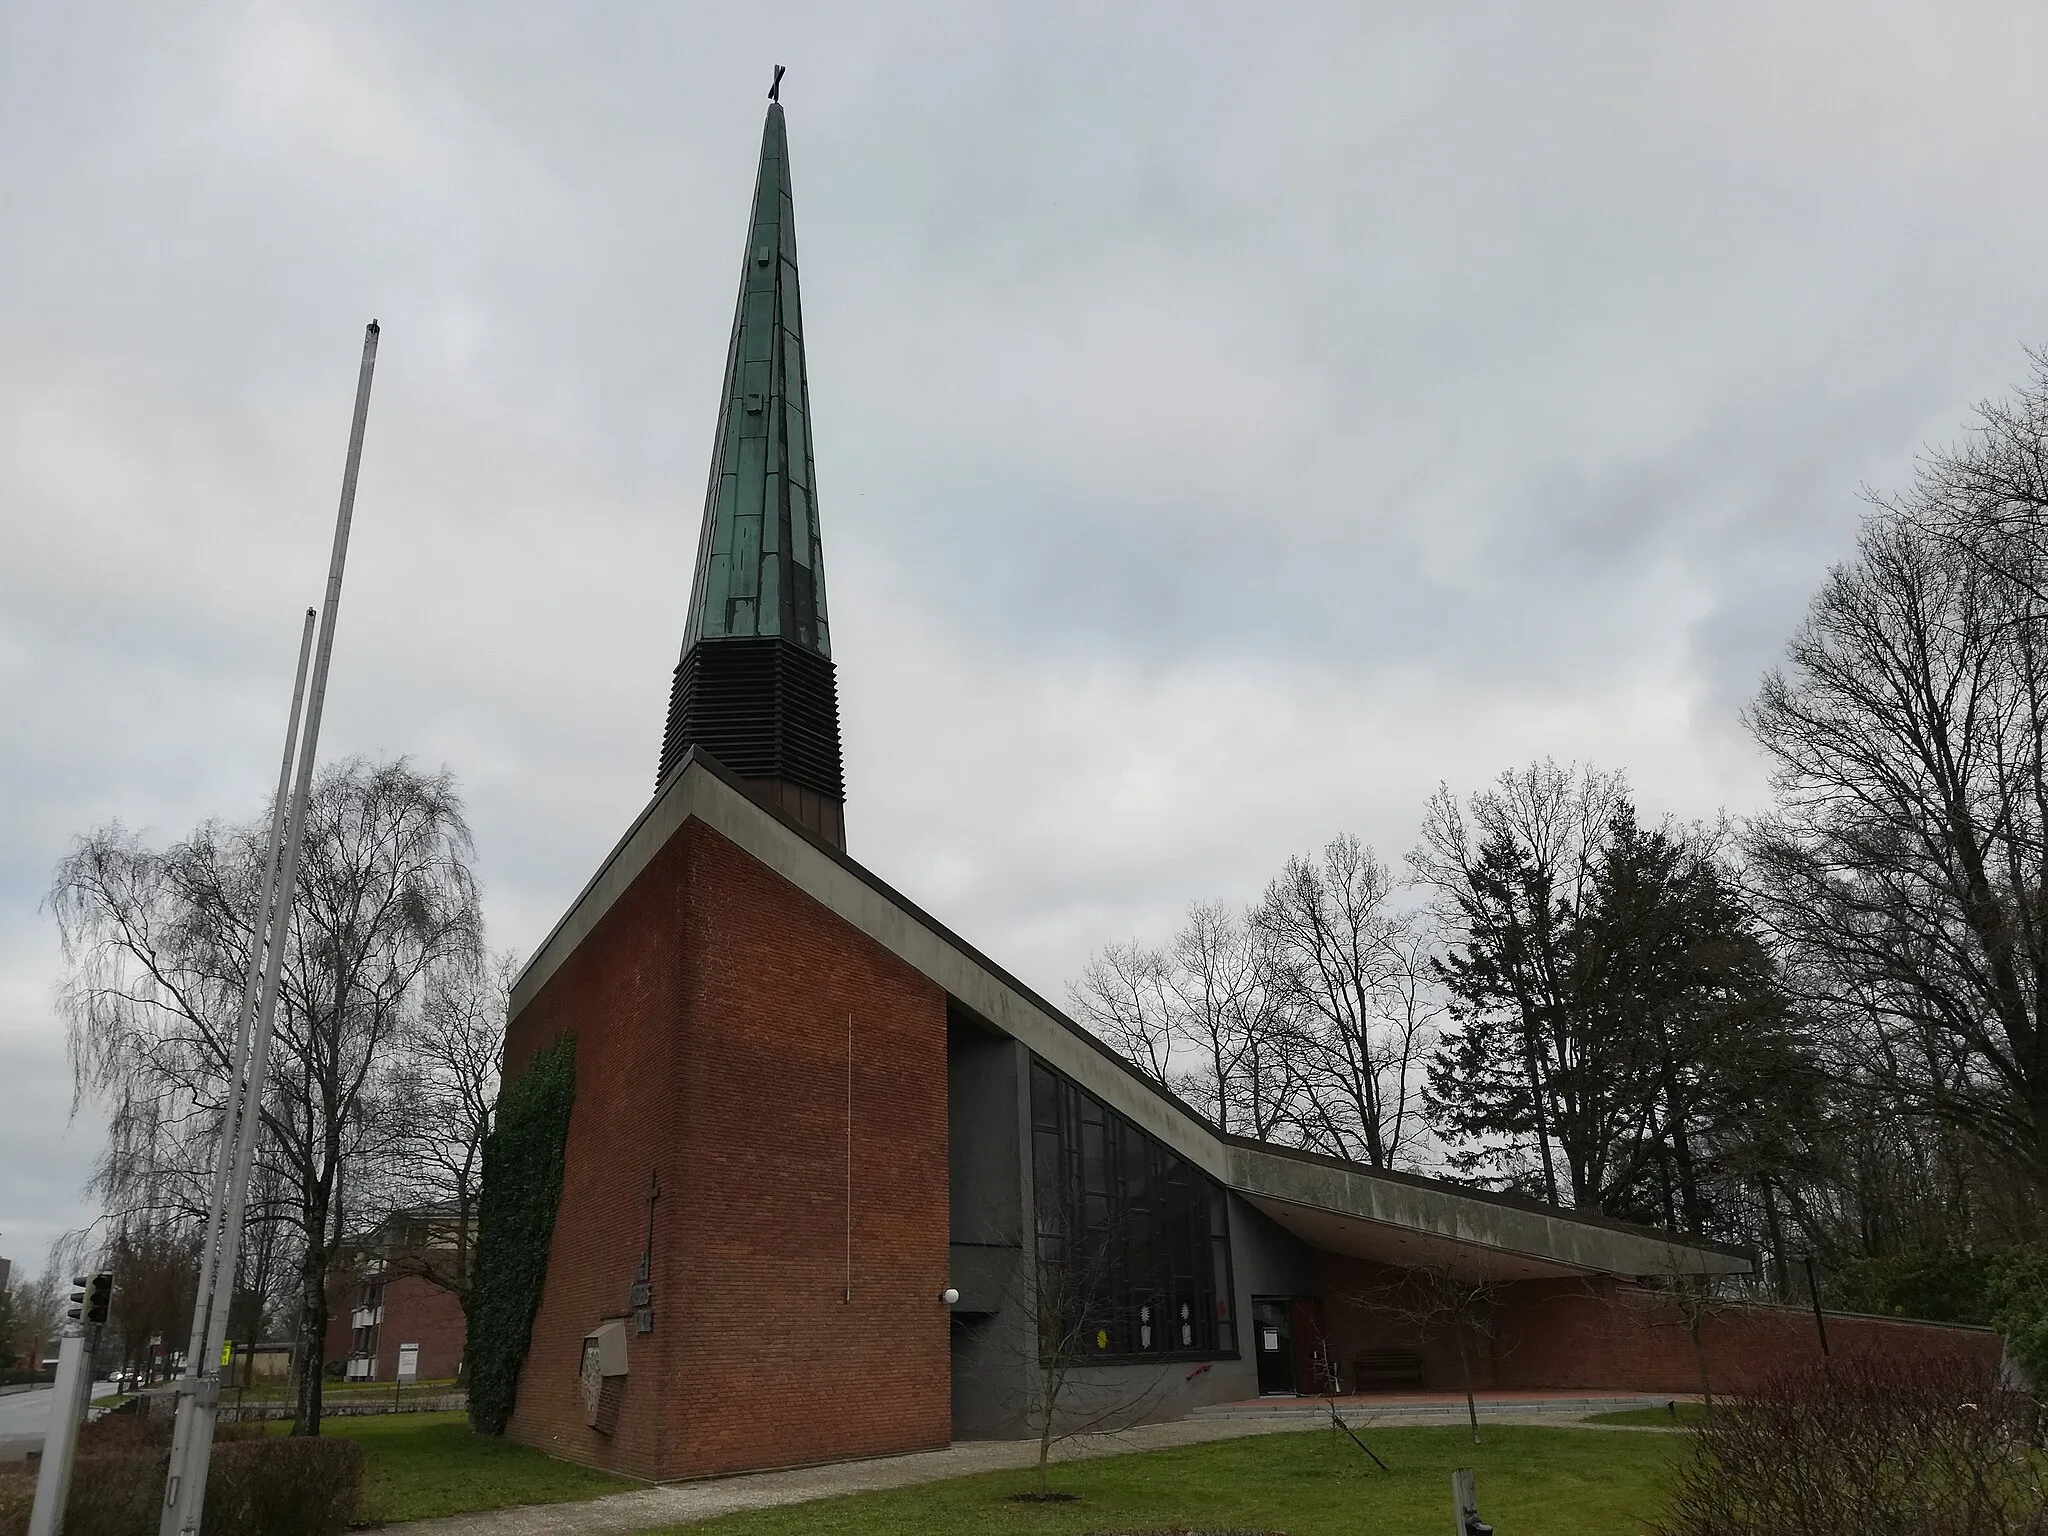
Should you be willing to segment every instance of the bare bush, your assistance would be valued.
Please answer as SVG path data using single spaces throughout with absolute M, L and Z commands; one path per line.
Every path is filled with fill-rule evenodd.
M 1693 1459 L 1681 1469 L 1670 1506 L 1656 1530 L 1663 1536 L 2022 1536 L 2048 1532 L 2048 1519 L 2032 1450 L 2033 1404 L 2000 1386 L 1993 1370 L 1961 1361 L 1868 1356 L 1785 1368 L 1744 1397 L 1729 1400 L 1696 1434 Z

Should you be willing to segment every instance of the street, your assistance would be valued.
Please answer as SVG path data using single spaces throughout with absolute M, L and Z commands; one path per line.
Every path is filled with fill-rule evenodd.
M 0 1461 L 20 1460 L 32 1451 L 39 1451 L 54 1399 L 54 1387 L 40 1387 L 27 1392 L 0 1395 Z M 95 1383 L 92 1396 L 101 1396 L 113 1390 L 110 1382 Z

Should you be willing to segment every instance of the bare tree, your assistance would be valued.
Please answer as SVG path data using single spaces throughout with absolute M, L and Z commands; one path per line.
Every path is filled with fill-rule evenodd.
M 1294 857 L 1268 888 L 1255 920 L 1273 946 L 1278 990 L 1302 1015 L 1300 1118 L 1304 1140 L 1317 1150 L 1384 1169 L 1402 1163 L 1423 1131 L 1419 1100 L 1423 1072 L 1443 1008 L 1430 987 L 1425 940 L 1411 918 L 1392 909 L 1390 872 L 1355 836 L 1343 835 L 1327 844 L 1319 859 Z
M 2048 604 L 2031 584 L 2010 574 L 2033 492 L 2017 483 L 1995 529 L 1981 537 L 1961 512 L 1995 492 L 2000 461 L 1967 453 L 1931 456 L 1911 494 L 1875 505 L 1851 561 L 1836 569 L 1813 600 L 1783 667 L 1767 678 L 1746 719 L 1773 762 L 1776 809 L 1750 829 L 1752 880 L 1810 1006 L 1845 1038 L 1843 1046 L 1906 1114 L 1949 1123 L 2027 1171 L 2037 1188 L 2048 1185 Z
M 420 1009 L 403 1033 L 404 1057 L 394 1077 L 394 1097 L 403 1107 L 403 1130 L 394 1191 L 410 1209 L 416 1239 L 392 1254 L 394 1269 L 418 1275 L 459 1299 L 467 1313 L 471 1289 L 475 1225 L 482 1180 L 482 1150 L 497 1097 L 510 990 L 518 969 L 515 955 L 504 951 L 474 965 L 447 965 L 429 977 Z
M 1053 1447 L 1077 1435 L 1126 1428 L 1157 1395 L 1161 1382 L 1140 1380 L 1106 1388 L 1085 1378 L 1089 1368 L 1100 1361 L 1106 1344 L 1127 1222 L 1113 1218 L 1084 1231 L 1072 1223 L 1039 1230 L 1036 1263 L 1019 1272 L 1027 1287 L 1012 1298 L 1036 1348 L 1036 1369 L 1029 1374 L 1030 1395 L 1026 1413 L 1038 1440 L 1037 1487 L 1041 1497 L 1049 1491 L 1049 1468 Z M 1070 1211 L 1072 1202 L 1061 1202 L 1059 1213 Z
M 1284 1139 L 1293 1131 L 1298 1110 L 1302 1050 L 1296 1012 L 1287 998 L 1272 937 L 1246 914 L 1219 903 L 1196 902 L 1189 906 L 1182 928 L 1165 948 L 1111 944 L 1090 961 L 1080 985 L 1069 987 L 1069 999 L 1084 1023 L 1152 1080 L 1176 1092 L 1224 1132 L 1264 1140 Z
M 60 1253 L 53 1251 L 42 1273 L 34 1278 L 20 1271 L 11 1274 L 8 1281 L 8 1320 L 11 1330 L 0 1342 L 7 1358 L 2 1363 L 37 1372 L 41 1367 L 45 1352 L 60 1327 L 63 1269 Z
M 1178 1080 L 1183 1094 L 1226 1132 L 1269 1141 L 1292 1122 L 1298 1083 L 1298 1035 L 1280 988 L 1273 947 L 1267 935 L 1244 914 L 1218 903 L 1194 903 L 1171 947 L 1167 977 L 1172 996 L 1176 1038 L 1185 1044 L 1192 1065 Z
M 394 1146 L 401 1123 L 387 1097 L 392 1066 L 430 973 L 476 951 L 480 930 L 469 833 L 451 776 L 420 773 L 402 759 L 378 765 L 354 759 L 321 770 L 307 809 L 305 845 L 288 921 L 271 1070 L 261 1107 L 259 1158 L 275 1170 L 298 1235 L 301 1370 L 294 1433 L 318 1433 L 329 1266 L 346 1227 L 351 1185 Z M 109 1205 L 190 1200 L 202 1183 L 220 1123 L 243 978 L 248 964 L 262 858 L 261 828 L 208 822 L 186 840 L 160 852 L 117 823 L 83 837 L 57 869 L 51 896 L 69 968 L 63 992 L 77 1092 L 111 1102 L 117 1130 L 96 1176 Z
M 2048 349 L 2030 350 L 2031 376 L 2007 397 L 1979 403 L 1975 428 L 1956 444 L 1925 459 L 1909 499 L 1931 533 L 1947 542 L 1968 562 L 2037 603 L 2048 602 Z
M 1166 1087 L 1174 1074 L 1175 1021 L 1174 994 L 1168 978 L 1169 964 L 1164 951 L 1134 942 L 1109 944 L 1088 962 L 1080 984 L 1067 987 L 1070 1004 L 1088 1027 L 1155 1084 Z

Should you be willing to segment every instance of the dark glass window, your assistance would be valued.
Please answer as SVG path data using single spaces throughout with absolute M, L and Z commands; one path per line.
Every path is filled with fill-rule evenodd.
M 1214 1180 L 1034 1057 L 1031 1076 L 1034 1181 L 1039 1255 L 1039 1325 L 1043 1352 L 1073 1359 L 1131 1360 L 1235 1355 L 1226 1196 Z

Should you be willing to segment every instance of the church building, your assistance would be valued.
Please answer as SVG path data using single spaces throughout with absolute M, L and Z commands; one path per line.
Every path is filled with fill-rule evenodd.
M 1173 1418 L 1210 1405 L 1295 1392 L 1459 1390 L 1468 1367 L 1483 1390 L 1696 1391 L 1699 1364 L 1687 1329 L 1669 1326 L 1673 1285 L 1748 1272 L 1753 1256 L 1677 1235 L 1222 1134 L 948 927 L 872 874 L 849 849 L 785 114 L 772 99 L 764 129 L 693 577 L 652 797 L 536 952 L 511 995 L 505 1077 L 566 1032 L 575 1036 L 575 1092 L 546 1277 L 508 1433 L 556 1455 L 646 1478 L 668 1479 L 938 1448 L 955 1439 L 1028 1436 L 1046 1411 L 1067 1423 Z M 1810 1312 L 1758 1306 L 1717 1311 L 1706 1326 L 1720 1387 L 1819 1344 Z M 1833 1347 L 1999 1348 L 1995 1334 L 1829 1316 Z M 1420 1275 L 1486 1286 L 1487 1317 L 1451 1322 L 1389 1301 Z

